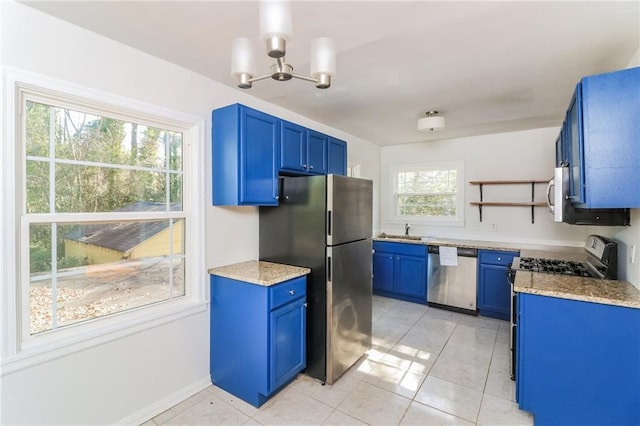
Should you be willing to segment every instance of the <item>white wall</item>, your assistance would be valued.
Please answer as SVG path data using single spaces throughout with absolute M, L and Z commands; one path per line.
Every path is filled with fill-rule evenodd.
M 81 351 L 1 376 L 0 424 L 107 424 L 124 420 L 131 423 L 144 420 L 206 385 L 209 374 L 209 332 L 207 311 Z M 249 93 L 228 87 L 174 65 L 46 15 L 18 3 L 2 1 L 0 5 L 0 59 L 3 66 L 36 73 L 89 88 L 145 102 L 206 119 L 206 138 L 199 142 L 206 144 L 205 170 L 210 170 L 210 113 L 213 108 L 239 102 L 324 132 L 348 141 L 348 156 L 362 161 L 363 177 L 377 178 L 379 171 L 379 148 L 365 141 L 312 121 L 252 97 Z M 257 258 L 258 243 L 257 208 L 219 208 L 208 205 L 206 213 L 206 265 L 210 267 Z M 211 178 L 201 184 L 209 205 L 211 200 Z M 15 285 L 15 278 L 1 285 Z
M 619 279 L 628 281 L 640 290 L 640 209 L 631 209 L 631 227 L 590 227 L 589 233 L 602 235 L 610 237 L 618 242 L 619 252 L 618 260 L 619 264 L 618 271 Z M 640 66 L 640 47 L 629 63 L 627 68 L 631 68 Z M 636 246 L 635 260 L 632 264 L 629 259 L 632 244 Z
M 483 207 L 483 222 L 479 222 L 479 208 L 468 204 L 472 201 L 479 201 L 479 188 L 467 183 L 476 180 L 522 180 L 527 179 L 542 180 L 552 178 L 555 159 L 555 141 L 560 128 L 546 128 L 534 130 L 487 135 L 413 144 L 382 147 L 382 163 L 381 202 L 383 206 L 392 207 L 392 191 L 389 167 L 393 165 L 428 162 L 463 160 L 465 177 L 465 227 L 441 226 L 423 226 L 411 223 L 411 231 L 416 235 L 496 241 L 507 241 L 537 244 L 566 245 L 583 245 L 587 229 L 554 222 L 546 207 L 535 207 L 535 223 L 531 224 L 531 213 L 529 207 Z M 530 201 L 531 188 L 526 185 L 508 186 L 484 186 L 484 201 Z M 384 208 L 381 217 L 381 230 L 396 233 L 403 231 L 404 225 L 388 223 L 389 210 Z M 546 192 L 546 185 L 540 184 L 536 186 L 536 201 L 544 201 Z M 490 224 L 496 224 L 497 231 L 489 231 Z

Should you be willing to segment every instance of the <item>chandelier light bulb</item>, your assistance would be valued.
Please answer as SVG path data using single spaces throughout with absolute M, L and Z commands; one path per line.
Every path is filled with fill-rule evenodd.
M 252 84 L 248 81 L 256 74 L 256 69 L 255 56 L 253 52 L 253 43 L 247 38 L 235 38 L 232 43 L 231 74 L 239 83 L 239 87 L 244 88 L 250 88 Z
M 331 77 L 335 75 L 336 65 L 336 59 L 334 40 L 324 37 L 314 39 L 311 45 L 311 61 L 310 66 L 311 76 L 318 80 L 316 87 L 324 89 L 330 87 L 331 81 Z
M 281 58 L 285 56 L 286 52 L 286 41 L 290 40 L 292 36 L 292 21 L 291 6 L 288 0 L 262 0 L 260 3 L 260 29 L 261 37 L 266 43 L 267 55 L 274 58 Z

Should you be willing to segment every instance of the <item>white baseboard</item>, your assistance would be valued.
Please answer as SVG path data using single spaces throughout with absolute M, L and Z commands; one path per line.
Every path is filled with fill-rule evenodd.
M 207 376 L 152 404 L 116 422 L 115 425 L 139 425 L 151 419 L 190 397 L 204 389 L 212 384 L 211 378 L 208 374 Z

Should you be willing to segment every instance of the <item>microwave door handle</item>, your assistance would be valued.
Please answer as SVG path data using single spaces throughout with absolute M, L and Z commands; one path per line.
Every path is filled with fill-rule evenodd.
M 551 213 L 554 213 L 555 207 L 552 203 L 551 200 L 551 189 L 555 187 L 555 178 L 552 178 L 549 182 L 547 188 L 547 204 L 549 208 Z

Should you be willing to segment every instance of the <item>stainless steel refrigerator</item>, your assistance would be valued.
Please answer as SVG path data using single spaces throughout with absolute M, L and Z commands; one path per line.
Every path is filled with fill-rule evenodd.
M 312 268 L 307 287 L 307 365 L 305 374 L 331 385 L 371 347 L 372 297 L 372 182 L 368 180 L 335 175 L 321 176 L 285 177 L 280 178 L 280 204 L 276 207 L 260 207 L 259 258 L 262 260 Z

